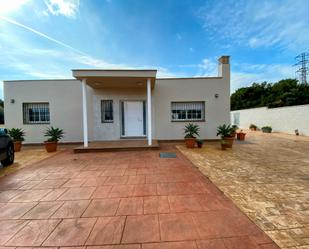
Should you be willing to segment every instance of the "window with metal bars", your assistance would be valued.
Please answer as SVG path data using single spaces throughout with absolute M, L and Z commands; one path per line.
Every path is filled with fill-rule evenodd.
M 172 102 L 171 105 L 171 117 L 172 121 L 201 121 L 205 120 L 205 102 L 199 101 L 201 102 Z
M 114 121 L 113 116 L 113 100 L 101 100 L 101 122 L 104 123 L 110 123 Z
M 49 103 L 23 103 L 23 120 L 24 124 L 49 124 L 50 122 L 50 116 Z

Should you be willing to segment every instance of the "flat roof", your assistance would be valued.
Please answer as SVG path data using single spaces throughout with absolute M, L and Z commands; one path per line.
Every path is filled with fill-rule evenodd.
M 220 76 L 205 76 L 201 77 L 197 76 L 193 76 L 191 77 L 156 77 L 156 80 L 184 80 L 201 79 L 222 79 L 222 77 Z M 32 79 L 20 80 L 22 79 L 14 80 L 3 80 L 3 82 L 25 82 L 30 81 L 28 82 L 39 81 L 74 81 L 78 81 L 79 83 L 79 80 L 75 78 L 67 79 L 55 78 L 53 79 Z
M 224 77 L 218 76 L 205 76 L 201 77 L 197 76 L 194 76 L 190 77 L 164 77 L 160 78 L 158 77 L 155 79 L 160 80 L 180 80 L 178 79 L 185 80 L 200 79 L 221 79 Z
M 157 69 L 136 69 L 125 68 L 121 69 L 72 69 L 72 71 L 157 71 Z
M 155 80 L 183 80 L 206 79 L 222 79 L 222 76 L 203 76 L 181 77 L 156 77 L 157 70 L 153 69 L 73 69 L 73 78 L 69 79 L 63 79 L 59 78 L 51 79 L 35 79 L 19 80 L 5 80 L 2 82 L 25 82 L 42 81 L 40 82 L 49 81 L 78 81 L 83 79 L 87 79 L 87 84 L 95 88 L 107 86 L 110 87 L 122 87 L 129 86 L 128 83 L 129 83 L 131 88 L 136 86 L 141 87 L 145 87 L 147 79 L 150 78 L 152 87 L 154 88 Z M 117 78 L 120 78 L 122 82 L 117 82 Z
M 154 87 L 156 78 L 157 70 L 149 69 L 73 69 L 72 71 L 73 77 L 79 80 L 86 79 L 86 84 L 94 88 L 146 88 L 147 80 L 150 79 L 152 88 Z
M 3 80 L 3 82 L 23 82 L 30 81 L 28 82 L 39 81 L 76 81 L 78 80 L 74 78 L 68 79 L 55 78 L 53 79 L 32 79 L 20 80 L 22 79 L 14 80 Z
M 100 69 L 73 69 L 72 72 L 73 76 L 77 79 L 87 78 L 94 77 L 98 77 L 102 78 L 107 77 L 122 77 L 129 78 L 127 77 L 142 78 L 156 78 L 157 70 L 151 69 Z

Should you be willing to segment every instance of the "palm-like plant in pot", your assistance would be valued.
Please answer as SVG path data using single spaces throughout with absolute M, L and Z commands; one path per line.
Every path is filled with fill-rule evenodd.
M 217 131 L 217 136 L 219 136 L 220 135 L 222 140 L 223 140 L 228 144 L 226 145 L 228 148 L 232 148 L 233 143 L 234 139 L 234 135 L 235 129 L 229 125 L 225 124 L 218 126 Z
M 231 136 L 234 137 L 236 136 L 236 131 L 238 130 L 238 126 L 236 125 L 232 125 L 231 128 Z
M 241 131 L 237 132 L 237 140 L 243 141 L 244 140 L 245 140 L 246 133 L 244 132 L 242 131 L 244 130 L 239 130 Z
M 257 126 L 254 124 L 250 124 L 249 129 L 253 131 L 256 131 L 257 130 Z
M 185 137 L 185 141 L 187 148 L 194 148 L 195 143 L 196 141 L 196 137 L 199 136 L 199 131 L 200 129 L 198 125 L 192 123 L 188 123 L 185 127 L 184 129 Z
M 198 148 L 202 148 L 204 141 L 200 139 L 197 139 L 196 141 Z
M 14 144 L 14 150 L 15 152 L 19 152 L 21 149 L 22 145 L 22 141 L 24 141 L 25 133 L 22 129 L 18 128 L 13 128 L 8 130 L 9 135 L 12 137 Z
M 224 140 L 222 138 L 220 142 L 221 146 L 221 150 L 226 150 L 227 146 L 227 142 Z
M 63 138 L 64 134 L 63 130 L 58 128 L 55 128 L 51 126 L 52 127 L 47 128 L 47 129 L 44 134 L 45 137 L 49 137 L 48 138 L 44 143 L 45 143 L 45 147 L 47 152 L 55 152 L 57 149 L 57 145 L 59 140 Z

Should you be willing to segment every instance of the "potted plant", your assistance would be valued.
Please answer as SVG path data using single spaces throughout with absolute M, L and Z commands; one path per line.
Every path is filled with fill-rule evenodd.
M 217 132 L 217 136 L 220 135 L 223 140 L 227 143 L 227 147 L 231 149 L 234 141 L 234 136 L 233 132 L 236 130 L 229 125 L 224 124 L 219 126 L 218 125 Z
M 257 126 L 254 124 L 250 124 L 249 129 L 252 131 L 256 131 L 257 130 Z
M 223 139 L 221 139 L 220 142 L 221 146 L 221 150 L 226 150 L 227 146 L 227 142 Z
M 198 146 L 198 148 L 202 148 L 204 141 L 200 139 L 196 140 L 196 142 Z
M 231 128 L 231 135 L 232 137 L 236 137 L 236 132 L 238 128 L 238 126 L 236 125 L 232 125 Z
M 14 147 L 14 151 L 17 152 L 19 152 L 21 149 L 22 145 L 22 141 L 24 141 L 25 132 L 22 129 L 18 128 L 13 128 L 8 131 L 9 135 L 13 138 Z
M 195 143 L 196 141 L 196 137 L 199 136 L 199 129 L 200 129 L 198 125 L 192 123 L 188 123 L 185 127 L 184 129 L 185 137 L 185 141 L 187 148 L 194 148 Z
M 245 138 L 246 133 L 242 132 L 244 131 L 242 129 L 241 131 L 237 133 L 237 140 L 238 140 L 242 141 L 246 139 Z
M 271 133 L 272 131 L 272 127 L 269 126 L 265 126 L 261 128 L 262 132 L 265 133 Z
M 45 143 L 45 147 L 47 152 L 54 152 L 57 150 L 57 146 L 58 142 L 62 137 L 63 139 L 64 134 L 63 130 L 58 128 L 50 127 L 45 131 L 44 136 L 49 138 L 43 143 Z

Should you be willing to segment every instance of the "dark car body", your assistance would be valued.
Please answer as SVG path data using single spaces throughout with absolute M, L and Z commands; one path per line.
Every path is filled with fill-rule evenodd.
M 8 133 L 7 129 L 3 128 L 0 128 L 0 160 L 3 166 L 7 166 L 13 164 L 14 160 L 14 144 L 12 139 L 8 134 Z

